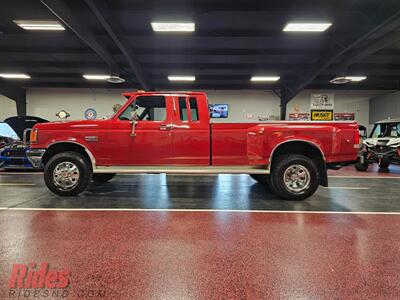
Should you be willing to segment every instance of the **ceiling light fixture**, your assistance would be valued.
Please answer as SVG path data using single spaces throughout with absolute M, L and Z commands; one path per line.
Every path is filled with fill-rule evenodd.
M 0 77 L 8 79 L 30 79 L 31 77 L 29 75 L 22 73 L 0 73 Z
M 195 76 L 190 76 L 174 75 L 169 75 L 168 78 L 170 81 L 195 81 Z
M 153 31 L 158 32 L 194 32 L 195 30 L 195 23 L 191 22 L 151 22 L 151 24 Z
M 368 77 L 364 76 L 346 76 L 345 78 L 353 82 L 357 82 L 365 80 Z
M 345 84 L 351 82 L 359 82 L 366 79 L 368 77 L 364 76 L 338 76 L 340 77 L 336 77 L 329 81 L 330 83 L 335 84 Z
M 111 76 L 109 75 L 92 74 L 84 74 L 83 77 L 88 80 L 107 80 L 111 78 Z
M 288 23 L 283 29 L 283 31 L 288 32 L 322 32 L 328 29 L 332 24 L 333 23 Z
M 14 24 L 15 23 L 20 27 L 26 30 L 52 30 L 61 31 L 65 30 L 65 28 L 61 23 L 57 21 L 45 20 L 14 20 Z
M 281 78 L 278 76 L 253 76 L 252 78 L 251 76 L 251 81 L 254 82 L 272 82 L 277 81 Z

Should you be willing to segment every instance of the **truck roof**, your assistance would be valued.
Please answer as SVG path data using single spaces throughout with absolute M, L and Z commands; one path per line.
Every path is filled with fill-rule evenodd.
M 123 96 L 128 99 L 138 94 L 156 95 L 163 94 L 171 94 L 169 95 L 178 94 L 184 94 L 199 95 L 203 95 L 207 94 L 205 92 L 195 91 L 152 91 L 136 90 L 138 91 L 128 92 L 122 93 Z

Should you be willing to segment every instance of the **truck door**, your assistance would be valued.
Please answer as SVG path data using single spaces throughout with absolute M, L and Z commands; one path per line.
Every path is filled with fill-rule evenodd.
M 172 149 L 172 122 L 171 118 L 172 106 L 172 97 L 161 95 L 143 95 L 136 98 L 116 119 L 115 126 L 111 131 L 109 140 L 110 144 L 111 154 L 110 165 L 165 165 L 171 163 Z M 134 135 L 132 135 L 132 118 L 136 120 Z
M 208 107 L 200 104 L 206 99 L 201 99 L 202 95 L 187 96 L 189 95 L 174 96 L 174 112 L 173 116 L 174 124 L 172 132 L 173 132 L 173 164 L 178 165 L 210 165 L 210 131 Z

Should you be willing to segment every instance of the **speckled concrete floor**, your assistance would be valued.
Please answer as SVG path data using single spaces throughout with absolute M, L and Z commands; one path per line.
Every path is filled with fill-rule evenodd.
M 50 291 L 66 292 L 67 299 L 85 298 L 100 299 L 348 299 L 395 299 L 400 297 L 400 230 L 400 214 L 388 214 L 383 212 L 400 212 L 400 177 L 395 169 L 388 173 L 362 178 L 345 169 L 330 178 L 331 188 L 320 188 L 314 196 L 302 202 L 282 201 L 247 176 L 167 176 L 161 175 L 119 176 L 105 185 L 92 184 L 88 191 L 77 197 L 61 198 L 50 193 L 43 184 L 41 174 L 16 175 L 0 174 L 0 299 L 24 292 L 28 289 L 10 289 L 8 285 L 13 265 L 48 262 L 51 269 L 68 270 L 70 283 L 67 289 Z M 39 298 L 44 298 L 46 289 L 38 289 Z M 147 212 L 140 209 L 156 209 Z

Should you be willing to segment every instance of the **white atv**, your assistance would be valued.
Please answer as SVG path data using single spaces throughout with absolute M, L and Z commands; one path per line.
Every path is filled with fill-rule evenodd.
M 400 119 L 387 119 L 389 120 L 380 121 L 376 123 L 369 137 L 363 141 L 361 149 L 358 156 L 358 162 L 354 167 L 359 171 L 367 171 L 369 163 L 378 163 L 379 167 L 383 169 L 387 169 L 391 163 L 396 164 L 400 164 Z

